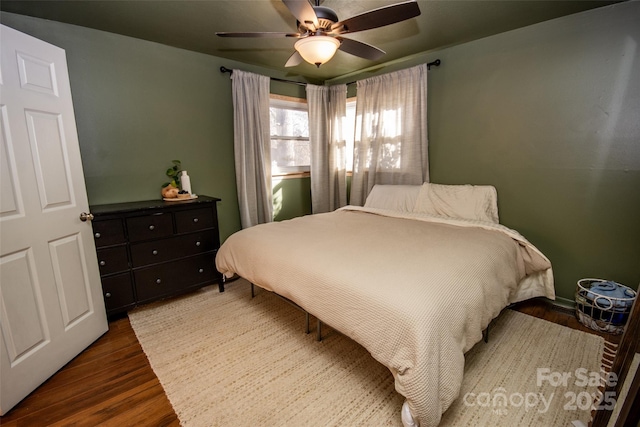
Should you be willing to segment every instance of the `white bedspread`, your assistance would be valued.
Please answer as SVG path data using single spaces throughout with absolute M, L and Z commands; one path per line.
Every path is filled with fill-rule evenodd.
M 482 338 L 482 331 L 510 302 L 535 296 L 554 297 L 551 264 L 547 258 L 515 231 L 497 224 L 439 218 L 413 213 L 405 213 L 357 207 L 347 207 L 335 212 L 302 217 L 286 221 L 259 225 L 238 232 L 229 237 L 219 250 L 216 260 L 217 269 L 230 278 L 235 273 L 259 286 L 290 299 L 318 318 L 361 344 L 381 363 L 390 369 L 394 376 L 396 390 L 405 397 L 413 415 L 423 427 L 438 425 L 442 414 L 458 396 L 464 370 L 464 353 Z

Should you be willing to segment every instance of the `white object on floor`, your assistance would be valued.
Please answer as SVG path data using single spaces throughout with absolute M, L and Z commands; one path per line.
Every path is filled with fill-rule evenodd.
M 416 422 L 411 413 L 407 402 L 406 399 L 402 406 L 401 413 L 401 417 L 402 423 L 404 427 L 419 427 L 419 423 Z M 575 426 L 578 427 L 580 426 Z
M 574 427 L 586 427 L 588 426 L 581 421 L 577 420 L 571 422 Z

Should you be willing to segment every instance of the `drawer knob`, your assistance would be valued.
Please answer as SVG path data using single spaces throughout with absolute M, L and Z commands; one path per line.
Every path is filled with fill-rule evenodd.
M 100 238 L 101 236 L 102 235 L 98 232 L 94 234 L 95 238 Z
M 154 230 L 155 228 L 155 226 L 154 225 L 150 225 L 149 228 L 149 230 Z
M 193 222 L 196 223 L 199 221 L 198 218 L 193 218 Z
M 160 278 L 156 279 L 156 284 L 161 284 L 161 282 L 162 282 Z
M 100 266 L 105 266 L 106 264 L 107 263 L 103 260 L 102 260 L 99 262 Z
M 199 241 L 197 241 L 195 245 L 198 247 L 201 246 L 201 242 Z
M 199 273 L 203 273 L 204 271 L 203 267 L 202 269 L 201 267 L 199 270 Z
M 111 293 L 107 292 L 105 295 L 106 298 L 110 298 L 111 297 Z
M 157 250 L 153 250 L 152 253 L 153 255 L 157 255 L 158 253 L 158 251 Z

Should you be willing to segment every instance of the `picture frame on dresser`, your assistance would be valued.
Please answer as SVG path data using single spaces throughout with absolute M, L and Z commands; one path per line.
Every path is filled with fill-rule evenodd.
M 89 206 L 93 218 L 92 223 L 107 315 L 111 317 L 125 312 L 141 304 L 171 297 L 217 283 L 220 292 L 224 291 L 222 276 L 215 268 L 215 257 L 220 245 L 217 204 L 222 199 L 200 195 L 197 199 L 170 203 L 160 200 L 153 200 Z

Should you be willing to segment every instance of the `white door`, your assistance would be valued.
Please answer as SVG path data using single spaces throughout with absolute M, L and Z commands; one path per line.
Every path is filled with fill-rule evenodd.
M 0 118 L 2 147 L 0 162 L 0 414 L 4 414 L 101 335 L 108 329 L 91 226 L 90 222 L 80 222 L 79 213 L 89 211 L 64 50 L 2 25 L 1 29 Z

